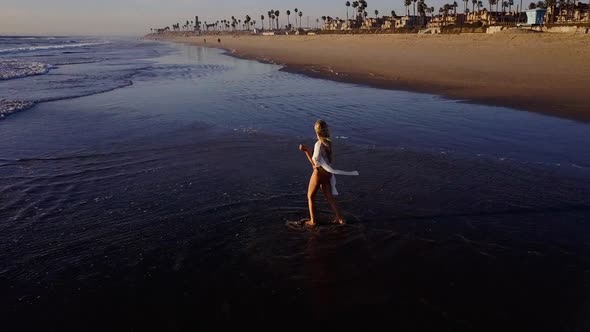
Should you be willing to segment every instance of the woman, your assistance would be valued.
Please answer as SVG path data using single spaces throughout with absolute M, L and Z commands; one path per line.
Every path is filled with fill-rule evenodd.
M 333 158 L 333 153 L 328 124 L 322 119 L 316 121 L 314 128 L 318 139 L 314 147 L 313 156 L 306 146 L 300 144 L 299 149 L 305 153 L 314 170 L 310 179 L 307 196 L 310 214 L 310 220 L 304 223 L 309 226 L 314 226 L 316 223 L 314 203 L 314 197 L 318 190 L 321 189 L 335 214 L 337 223 L 344 224 L 344 221 L 339 210 L 334 196 L 338 195 L 335 185 L 336 183 L 335 174 L 344 175 L 359 175 L 358 171 L 349 172 L 332 169 L 331 165 Z

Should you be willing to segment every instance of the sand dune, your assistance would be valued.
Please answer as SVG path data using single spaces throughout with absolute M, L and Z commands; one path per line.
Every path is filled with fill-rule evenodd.
M 325 35 L 303 36 L 220 36 L 222 43 L 217 43 L 218 36 L 174 37 L 174 41 L 204 44 L 204 38 L 208 38 L 207 46 L 227 48 L 240 56 L 284 64 L 287 70 L 298 71 L 344 81 L 359 82 L 381 87 L 427 92 L 477 102 L 508 106 L 583 120 L 590 120 L 590 70 L 588 63 L 590 56 L 590 34 L 520 33 L 441 35 Z

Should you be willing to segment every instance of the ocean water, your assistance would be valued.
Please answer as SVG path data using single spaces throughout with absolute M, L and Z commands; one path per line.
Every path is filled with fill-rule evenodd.
M 130 46 L 126 40 L 112 39 L 69 37 L 0 37 L 0 117 L 22 110 L 30 108 L 37 103 L 72 98 L 104 92 L 123 87 L 132 84 L 130 78 L 138 69 L 145 68 L 145 64 L 137 59 L 159 56 L 158 50 L 146 47 L 145 43 L 136 43 Z
M 151 327 L 171 330 L 220 322 L 287 321 L 390 322 L 405 330 L 492 331 L 505 326 L 521 329 L 576 331 L 589 327 L 590 258 L 590 124 L 501 107 L 469 104 L 432 95 L 384 90 L 311 78 L 281 71 L 281 67 L 232 57 L 216 49 L 129 39 L 60 37 L 4 37 L 0 39 L 0 195 L 0 301 L 10 326 L 66 330 L 91 330 L 116 326 L 127 330 Z M 318 117 L 328 120 L 334 137 L 336 167 L 360 171 L 360 177 L 339 177 L 340 203 L 349 225 L 331 226 L 329 207 L 319 198 L 322 225 L 312 230 L 299 225 L 308 214 L 305 196 L 310 169 L 297 144 L 313 145 L 313 123 Z

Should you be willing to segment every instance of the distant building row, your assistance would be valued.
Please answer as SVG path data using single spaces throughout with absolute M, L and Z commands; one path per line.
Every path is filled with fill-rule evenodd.
M 528 10 L 521 13 L 515 12 L 491 12 L 486 9 L 467 13 L 447 14 L 443 13 L 435 16 L 388 16 L 373 18 L 367 18 L 360 22 L 356 20 L 328 19 L 323 25 L 321 29 L 336 31 L 360 29 L 362 30 L 379 29 L 397 29 L 409 27 L 436 27 L 465 24 L 474 24 L 493 25 L 507 23 L 520 23 L 534 25 L 539 25 L 551 22 L 561 24 L 590 22 L 588 4 L 579 3 L 575 8 L 565 9 L 555 8 L 555 15 L 552 15 L 552 8 L 546 9 L 541 8 Z

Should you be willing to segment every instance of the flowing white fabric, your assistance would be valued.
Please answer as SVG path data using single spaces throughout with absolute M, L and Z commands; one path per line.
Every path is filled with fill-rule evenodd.
M 336 180 L 335 175 L 355 176 L 359 175 L 358 171 L 345 171 L 333 169 L 330 164 L 326 162 L 325 153 L 324 149 L 322 147 L 322 143 L 318 140 L 315 145 L 313 154 L 312 159 L 316 167 L 321 167 L 328 172 L 332 174 L 330 181 L 331 186 L 332 190 L 332 194 L 335 196 L 339 194 L 336 188 Z

